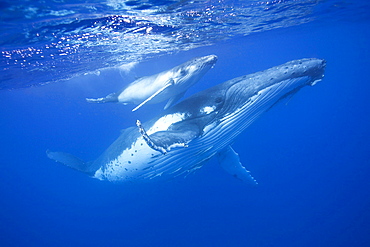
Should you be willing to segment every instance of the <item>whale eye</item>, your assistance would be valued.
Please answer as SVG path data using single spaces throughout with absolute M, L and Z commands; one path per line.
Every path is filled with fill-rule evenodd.
M 219 97 L 215 98 L 215 103 L 221 103 L 222 101 L 222 97 Z

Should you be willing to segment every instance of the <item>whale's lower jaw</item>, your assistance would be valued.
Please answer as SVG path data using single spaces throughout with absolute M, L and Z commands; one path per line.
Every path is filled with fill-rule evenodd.
M 242 104 L 233 111 L 226 114 L 221 118 L 208 124 L 203 130 L 203 134 L 190 142 L 187 147 L 176 148 L 164 154 L 149 147 L 143 137 L 139 136 L 129 149 L 125 149 L 121 154 L 103 167 L 96 171 L 94 177 L 100 179 L 104 179 L 112 181 L 135 181 L 159 179 L 167 179 L 179 176 L 185 176 L 199 169 L 210 159 L 215 155 L 233 142 L 237 136 L 251 124 L 264 112 L 277 102 L 281 98 L 290 93 L 296 91 L 311 81 L 308 76 L 286 80 L 263 89 L 250 97 Z

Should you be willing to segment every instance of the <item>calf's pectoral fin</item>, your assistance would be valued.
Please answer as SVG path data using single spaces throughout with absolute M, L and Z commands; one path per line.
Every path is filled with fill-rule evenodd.
M 245 182 L 247 182 L 254 185 L 258 184 L 256 181 L 247 169 L 242 165 L 240 161 L 239 156 L 232 148 L 230 145 L 217 153 L 218 160 L 221 166 L 226 171 L 234 177 Z
M 170 79 L 165 85 L 165 86 L 161 88 L 154 93 L 148 98 L 146 99 L 141 103 L 133 109 L 131 110 L 134 111 L 135 111 L 145 104 L 150 101 L 154 98 L 159 94 L 165 90 L 166 88 L 170 87 L 174 83 L 172 79 Z

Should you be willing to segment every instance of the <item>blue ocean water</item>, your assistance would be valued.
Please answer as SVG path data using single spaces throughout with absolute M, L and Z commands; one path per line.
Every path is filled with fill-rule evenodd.
M 0 101 L 1 171 L 0 176 L 0 246 L 263 246 L 370 246 L 370 154 L 370 109 L 368 69 L 370 64 L 369 38 L 370 6 L 366 1 L 143 1 L 1 1 L 0 6 L 1 16 Z M 314 57 L 327 59 L 325 78 L 314 87 L 304 88 L 292 98 L 275 106 L 238 137 L 233 147 L 239 154 L 242 162 L 258 181 L 258 186 L 251 187 L 225 173 L 214 158 L 193 175 L 164 182 L 140 183 L 112 183 L 94 179 L 49 160 L 45 152 L 49 149 L 70 152 L 86 160 L 93 160 L 119 136 L 120 130 L 133 125 L 138 118 L 147 120 L 161 112 L 164 104 L 149 105 L 132 114 L 131 107 L 115 104 L 87 104 L 85 97 L 100 97 L 117 90 L 137 77 L 154 74 L 184 62 L 193 57 L 216 53 L 219 62 L 186 95 L 199 91 L 233 78 L 265 69 L 295 59 Z

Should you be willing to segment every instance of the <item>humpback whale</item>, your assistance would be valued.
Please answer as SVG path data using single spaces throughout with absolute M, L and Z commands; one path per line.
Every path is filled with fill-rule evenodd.
M 262 71 L 232 79 L 195 94 L 161 113 L 156 117 L 144 123 L 137 121 L 136 125 L 123 130 L 118 138 L 95 161 L 85 162 L 69 153 L 47 151 L 48 157 L 100 180 L 119 181 L 140 181 L 161 179 L 187 175 L 202 167 L 211 157 L 216 157 L 223 168 L 234 177 L 252 184 L 257 183 L 249 172 L 241 163 L 238 155 L 231 146 L 237 136 L 244 130 L 258 117 L 282 99 L 295 93 L 305 86 L 313 86 L 323 78 L 326 65 L 326 60 L 310 58 L 291 61 L 281 65 Z
M 119 92 L 110 94 L 106 97 L 94 99 L 88 97 L 86 100 L 91 103 L 97 103 L 116 102 L 124 104 L 139 104 L 131 111 L 135 111 L 145 104 L 148 103 L 157 103 L 168 100 L 165 109 L 177 102 L 185 93 L 187 89 L 191 87 L 201 79 L 207 71 L 213 67 L 217 61 L 217 56 L 213 55 L 209 55 L 207 56 L 194 58 L 186 62 L 171 69 L 154 75 L 142 77 L 129 84 L 128 86 Z

